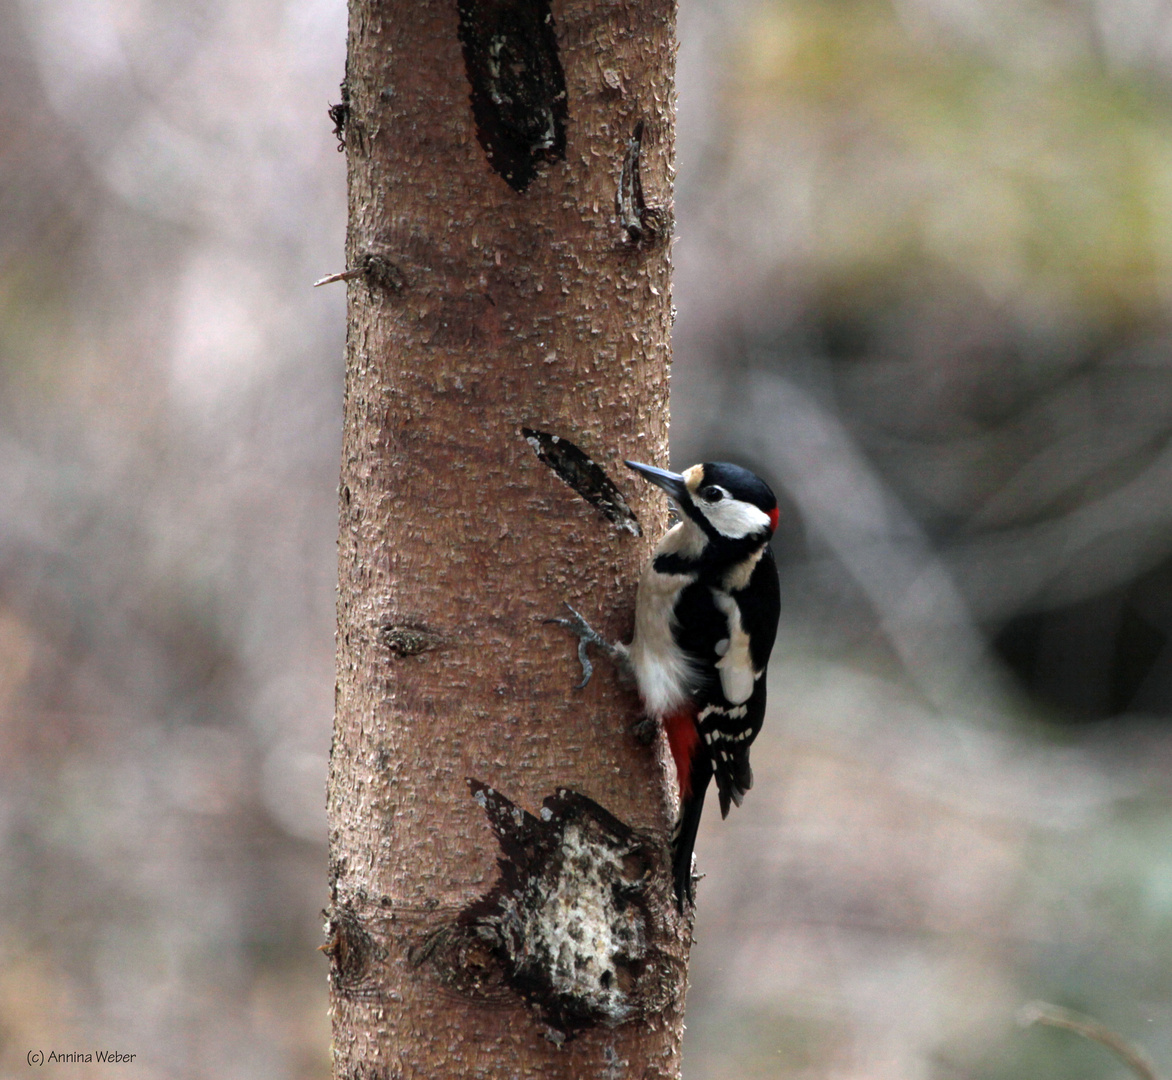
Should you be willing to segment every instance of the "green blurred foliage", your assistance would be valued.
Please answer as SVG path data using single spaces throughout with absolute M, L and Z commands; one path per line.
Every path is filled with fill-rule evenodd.
M 1112 69 L 1098 52 L 1090 34 L 1077 33 L 1069 10 L 1050 4 L 1008 5 L 978 37 L 910 17 L 883 0 L 788 0 L 764 5 L 748 31 L 735 67 L 731 108 L 744 140 L 778 122 L 805 125 L 820 145 L 812 202 L 814 240 L 808 251 L 815 276 L 845 284 L 936 271 L 967 277 L 993 298 L 1056 317 L 1075 312 L 1109 322 L 1149 316 L 1167 303 L 1172 234 L 1172 114 L 1166 89 L 1141 72 Z

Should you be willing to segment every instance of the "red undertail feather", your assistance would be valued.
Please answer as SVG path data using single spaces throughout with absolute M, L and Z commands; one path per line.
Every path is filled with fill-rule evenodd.
M 664 718 L 663 725 L 676 768 L 681 800 L 687 800 L 692 793 L 692 762 L 695 751 L 700 742 L 700 735 L 695 720 L 693 711 L 685 709 L 674 713 Z

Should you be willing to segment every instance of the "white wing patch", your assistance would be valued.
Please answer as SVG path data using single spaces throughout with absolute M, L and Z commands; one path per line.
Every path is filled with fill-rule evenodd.
M 722 586 L 725 591 L 730 593 L 740 591 L 747 588 L 752 576 L 766 549 L 767 545 L 764 543 L 747 558 L 729 569 L 722 580 Z
M 739 608 L 734 598 L 721 590 L 712 589 L 715 605 L 727 618 L 729 633 L 727 648 L 722 654 L 718 645 L 716 652 L 722 657 L 715 663 L 720 675 L 723 694 L 727 701 L 734 705 L 742 704 L 751 697 L 757 676 L 752 667 L 749 637 L 742 627 Z

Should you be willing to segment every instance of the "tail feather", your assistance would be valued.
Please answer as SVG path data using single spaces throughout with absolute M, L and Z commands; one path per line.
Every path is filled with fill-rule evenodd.
M 737 752 L 721 764 L 723 768 L 716 773 L 722 818 L 726 818 L 731 805 L 741 806 L 745 794 L 753 785 L 753 775 L 749 760 L 747 747 L 739 747 Z
M 683 912 L 685 903 L 694 904 L 694 893 L 692 871 L 693 854 L 706 792 L 712 777 L 712 769 L 706 755 L 700 754 L 693 757 L 688 796 L 682 799 L 680 817 L 673 832 L 673 873 L 675 893 L 679 910 Z

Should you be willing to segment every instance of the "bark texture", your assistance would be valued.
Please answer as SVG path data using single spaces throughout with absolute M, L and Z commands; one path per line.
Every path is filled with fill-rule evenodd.
M 622 457 L 666 465 L 671 304 L 669 224 L 674 153 L 674 0 L 564 0 L 548 13 L 538 0 L 352 0 L 343 133 L 350 166 L 348 265 L 364 272 L 351 281 L 340 515 L 337 706 L 329 788 L 331 906 L 327 914 L 336 1077 L 677 1077 L 688 931 L 673 912 L 665 846 L 672 813 L 660 746 L 642 747 L 630 732 L 639 703 L 604 662 L 581 693 L 573 639 L 543 622 L 568 600 L 610 637 L 628 637 L 639 570 L 666 523 L 663 497 L 624 473 Z M 543 465 L 520 432 L 523 427 L 568 437 L 610 473 L 640 518 L 642 538 L 615 527 Z M 640 120 L 642 188 L 658 228 L 640 236 L 615 217 L 616 190 Z M 524 950 L 544 939 L 565 984 L 551 992 L 540 971 L 546 952 Z M 607 901 L 580 911 L 581 890 Z

